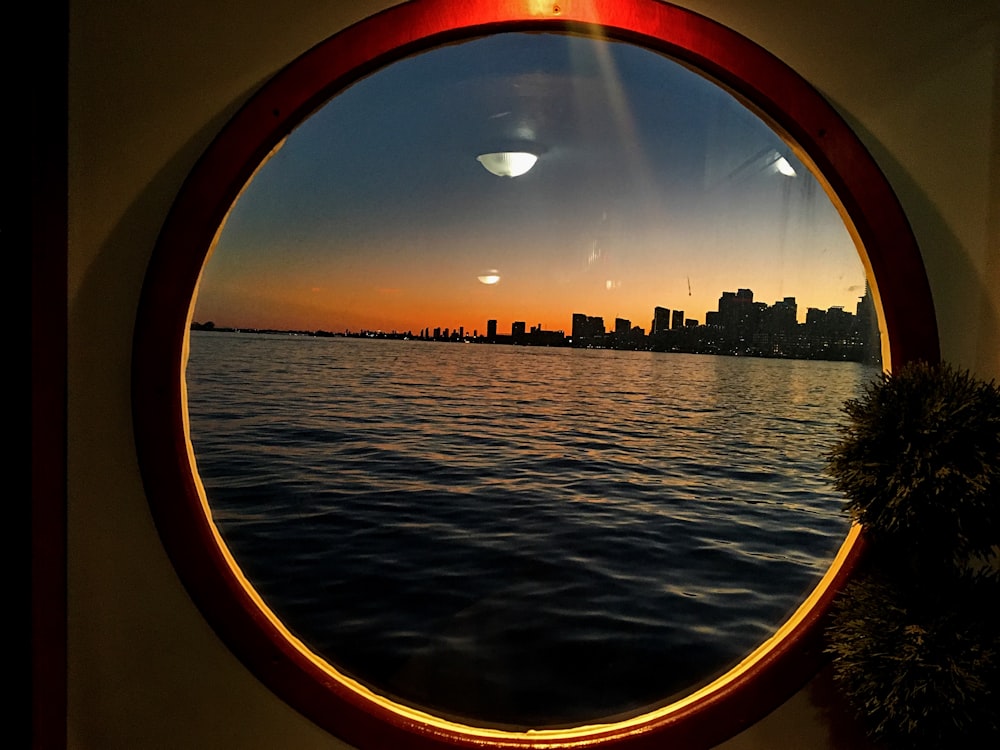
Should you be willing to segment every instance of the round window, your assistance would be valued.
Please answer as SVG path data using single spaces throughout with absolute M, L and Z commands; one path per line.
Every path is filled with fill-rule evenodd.
M 136 329 L 134 387 L 136 434 L 147 491 L 166 547 L 197 604 L 235 652 L 273 689 L 311 718 L 358 747 L 638 745 L 670 737 L 709 747 L 785 699 L 818 665 L 817 623 L 860 547 L 822 473 L 825 448 L 835 437 L 840 405 L 885 365 L 937 357 L 932 309 L 915 241 L 885 179 L 846 125 L 813 89 L 767 53 L 717 24 L 661 3 L 636 2 L 642 13 L 567 5 L 531 12 L 472 2 L 459 18 L 433 0 L 401 6 L 348 29 L 303 56 L 267 84 L 223 131 L 190 176 L 165 226 L 148 275 Z

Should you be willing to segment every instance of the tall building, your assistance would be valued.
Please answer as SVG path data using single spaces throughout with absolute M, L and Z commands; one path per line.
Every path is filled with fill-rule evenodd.
M 574 346 L 603 346 L 606 332 L 603 317 L 597 316 L 590 316 L 580 313 L 575 313 L 572 317 L 572 338 Z
M 754 308 L 753 303 L 753 292 L 749 289 L 740 289 L 736 292 L 723 292 L 718 304 L 719 322 L 725 328 L 727 333 L 733 335 L 744 333 L 751 323 Z
M 684 310 L 674 310 L 672 314 L 671 323 L 671 329 L 679 329 L 683 328 L 684 324 Z
M 497 332 L 497 320 L 493 319 L 487 320 L 487 332 L 486 336 L 488 341 L 493 342 L 496 340 Z
M 655 335 L 669 330 L 670 316 L 670 310 L 666 308 L 658 306 L 654 308 L 654 316 L 651 324 L 650 331 L 651 335 Z
M 859 336 L 863 342 L 864 352 L 864 361 L 874 365 L 881 366 L 881 336 L 876 308 L 869 282 L 866 279 L 865 294 L 859 300 L 856 310 L 857 323 Z
M 781 301 L 776 302 L 767 312 L 768 325 L 771 330 L 787 334 L 793 333 L 797 324 L 797 303 L 795 297 L 786 297 Z

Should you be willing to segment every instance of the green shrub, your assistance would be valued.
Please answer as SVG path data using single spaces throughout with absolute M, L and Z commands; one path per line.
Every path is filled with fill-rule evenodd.
M 1000 539 L 1000 390 L 993 382 L 985 383 L 945 365 L 914 364 L 893 375 L 885 374 L 866 389 L 863 397 L 846 403 L 847 422 L 827 464 L 835 485 L 845 496 L 845 511 L 862 526 L 868 546 L 863 567 L 835 599 L 827 629 L 828 652 L 833 655 L 834 679 L 873 736 L 892 747 L 914 749 L 1000 747 Z
M 916 364 L 905 367 L 896 375 L 885 374 L 867 388 L 862 398 L 848 401 L 844 409 L 849 420 L 829 458 L 828 467 L 836 488 L 846 496 L 846 512 L 862 526 L 871 542 L 892 544 L 928 560 L 934 566 L 988 553 L 1000 538 L 1000 390 L 992 381 L 985 383 L 945 365 Z
M 998 589 L 995 579 L 969 579 L 947 590 L 926 592 L 919 581 L 898 582 L 872 571 L 851 582 L 836 599 L 828 632 L 828 651 L 833 654 L 835 681 L 873 737 L 893 747 L 922 750 L 1000 746 L 998 718 L 1000 667 L 1000 617 L 997 613 Z

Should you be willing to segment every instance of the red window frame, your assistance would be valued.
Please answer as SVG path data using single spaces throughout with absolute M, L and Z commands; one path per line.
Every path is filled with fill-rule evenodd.
M 886 359 L 894 368 L 911 360 L 939 360 L 938 337 L 930 291 L 917 243 L 896 197 L 871 155 L 831 105 L 806 81 L 764 49 L 734 31 L 693 12 L 652 0 L 563 0 L 555 3 L 529 0 L 418 0 L 391 8 L 347 28 L 303 54 L 265 84 L 225 126 L 190 174 L 167 217 L 149 266 L 136 321 L 133 362 L 133 409 L 136 441 L 145 488 L 164 545 L 178 573 L 202 613 L 236 655 L 275 693 L 329 732 L 360 748 L 554 748 L 609 747 L 617 750 L 662 747 L 707 748 L 721 742 L 772 710 L 812 677 L 822 663 L 821 633 L 826 607 L 860 555 L 861 543 L 855 529 L 824 581 L 800 611 L 744 668 L 675 704 L 625 722 L 549 732 L 515 733 L 457 725 L 378 698 L 306 651 L 270 616 L 235 568 L 215 530 L 203 498 L 187 435 L 184 371 L 190 315 L 198 278 L 224 217 L 253 172 L 291 130 L 327 100 L 358 79 L 409 54 L 447 43 L 500 32 L 538 30 L 590 34 L 639 45 L 668 55 L 731 91 L 772 125 L 815 171 L 851 228 L 877 295 L 888 335 Z

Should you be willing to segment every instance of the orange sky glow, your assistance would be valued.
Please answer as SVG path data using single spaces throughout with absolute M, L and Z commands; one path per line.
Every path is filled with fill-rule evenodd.
M 514 321 L 569 332 L 573 313 L 602 316 L 610 329 L 618 316 L 648 331 L 655 306 L 680 310 L 702 324 L 724 291 L 751 288 L 755 300 L 771 305 L 787 296 L 796 297 L 801 322 L 808 307 L 854 309 L 866 283 L 861 260 L 831 200 L 790 148 L 766 124 L 719 87 L 665 57 L 630 45 L 551 34 L 504 34 L 437 49 L 394 64 L 341 93 L 299 127 L 260 170 L 232 210 L 202 277 L 193 320 L 224 327 L 341 332 L 347 330 L 419 331 L 436 327 L 484 332 L 490 318 L 504 334 Z M 487 173 L 476 156 L 515 144 L 540 156 L 532 171 L 513 179 Z M 494 285 L 481 284 L 479 277 L 494 270 L 501 279 Z

